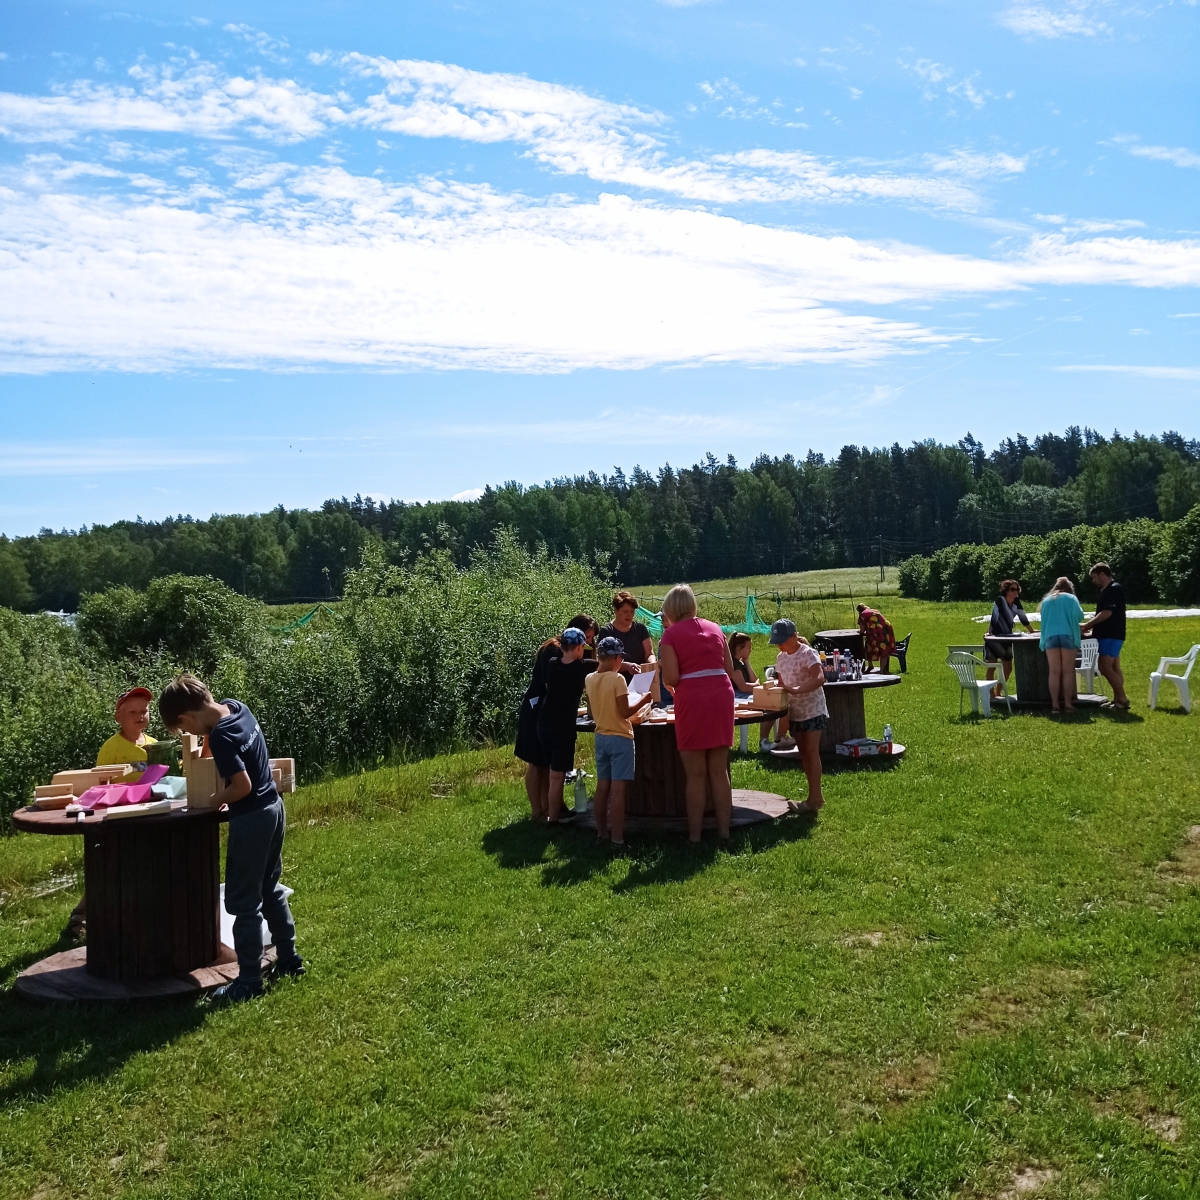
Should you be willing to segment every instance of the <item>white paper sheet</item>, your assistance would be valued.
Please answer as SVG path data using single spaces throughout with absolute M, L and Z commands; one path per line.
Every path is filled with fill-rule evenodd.
M 655 676 L 655 672 L 644 672 L 634 676 L 628 681 L 628 692 L 633 695 L 640 695 L 649 692 Z

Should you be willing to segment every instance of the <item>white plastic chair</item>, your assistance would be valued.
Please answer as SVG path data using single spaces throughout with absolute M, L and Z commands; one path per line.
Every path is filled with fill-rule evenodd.
M 1077 679 L 1082 681 L 1084 686 L 1079 688 L 1080 694 L 1093 694 L 1095 677 L 1098 672 L 1099 644 L 1096 638 L 1086 638 L 1081 641 L 1080 660 L 1076 667 Z
M 1149 705 L 1151 709 L 1155 709 L 1160 684 L 1164 681 L 1168 681 L 1174 685 L 1178 691 L 1181 704 L 1185 711 L 1190 714 L 1191 708 L 1189 685 L 1189 676 L 1200 650 L 1200 645 L 1193 645 L 1186 656 L 1177 658 L 1167 657 L 1161 658 L 1157 671 L 1150 673 Z M 1170 666 L 1181 666 L 1185 668 L 1182 674 L 1174 674 L 1167 671 Z
M 983 660 L 970 653 L 958 651 L 947 655 L 946 664 L 954 671 L 960 686 L 960 705 L 959 714 L 962 715 L 962 700 L 964 692 L 970 696 L 972 714 L 982 710 L 983 717 L 991 717 L 991 702 L 995 688 L 1003 685 L 1003 681 L 995 679 L 990 680 L 978 678 L 978 673 L 987 667 Z M 1012 710 L 1010 698 L 1006 691 L 1002 697 L 1008 705 L 1010 716 Z

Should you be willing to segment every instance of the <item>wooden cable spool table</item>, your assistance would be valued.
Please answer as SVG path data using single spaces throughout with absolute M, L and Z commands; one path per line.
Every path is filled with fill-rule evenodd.
M 1008 645 L 1012 647 L 1017 703 L 1024 705 L 1050 705 L 1049 666 L 1046 654 L 1040 647 L 1040 635 L 1036 633 L 1015 634 L 1008 636 L 985 635 L 984 639 L 985 655 L 990 645 Z M 1104 695 L 1083 693 L 1076 696 L 1075 704 L 1086 706 L 1102 704 L 1105 700 Z M 995 665 L 1002 670 L 1002 662 Z
M 625 825 L 628 832 L 687 832 L 686 773 L 677 747 L 673 713 L 664 719 L 646 720 L 634 725 L 635 777 L 627 792 Z M 732 827 L 780 818 L 790 810 L 785 796 L 748 789 L 733 789 Z M 735 708 L 734 726 L 757 724 L 782 713 Z M 581 716 L 576 723 L 579 732 L 595 732 L 594 722 Z M 706 806 L 705 828 L 715 825 L 711 796 Z M 594 822 L 590 809 L 584 824 L 590 827 Z
M 820 752 L 823 757 L 835 758 L 837 744 L 867 737 L 864 697 L 865 690 L 899 685 L 903 678 L 898 675 L 868 674 L 859 679 L 824 683 L 824 692 L 829 713 L 828 725 L 822 733 Z
M 97 814 L 80 821 L 62 811 L 22 808 L 11 817 L 18 831 L 47 835 L 84 836 L 87 945 L 52 955 L 19 974 L 14 986 L 25 995 L 42 999 L 114 999 L 158 996 L 200 991 L 227 982 L 237 975 L 236 958 L 220 939 L 220 852 L 218 823 L 228 815 L 215 809 L 177 809 L 164 814 L 108 820 Z

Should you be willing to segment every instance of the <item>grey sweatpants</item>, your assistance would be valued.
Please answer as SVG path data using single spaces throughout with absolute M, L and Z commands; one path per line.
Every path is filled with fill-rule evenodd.
M 239 962 L 239 976 L 249 981 L 261 980 L 261 960 L 263 951 L 262 920 L 266 919 L 280 964 L 295 958 L 295 927 L 284 889 L 279 882 L 282 869 L 281 853 L 285 830 L 285 817 L 282 799 L 278 799 L 262 810 L 232 816 L 229 823 L 225 878 L 225 907 L 233 916 L 234 947 Z

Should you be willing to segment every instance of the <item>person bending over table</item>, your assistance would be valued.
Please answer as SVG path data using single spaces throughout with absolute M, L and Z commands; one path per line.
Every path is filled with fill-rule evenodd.
M 881 673 L 886 673 L 890 664 L 890 658 L 895 649 L 896 641 L 893 627 L 880 612 L 859 603 L 856 607 L 858 615 L 858 628 L 863 637 L 864 661 L 868 670 L 878 661 Z
M 795 625 L 790 619 L 782 618 L 773 623 L 769 642 L 779 648 L 776 666 L 777 677 L 788 696 L 788 720 L 791 734 L 799 751 L 808 786 L 808 795 L 805 803 L 799 806 L 802 811 L 815 812 L 824 806 L 820 752 L 821 735 L 828 723 L 828 709 L 824 694 L 824 675 L 819 655 L 806 641 L 798 636 Z
M 577 711 L 587 676 L 598 668 L 597 660 L 583 658 L 587 638 L 585 631 L 569 626 L 559 638 L 561 648 L 557 655 L 551 653 L 544 666 L 545 693 L 538 707 L 537 730 L 542 756 L 549 769 L 549 785 L 547 801 L 547 823 L 554 824 L 573 819 L 563 817 L 563 795 L 565 775 L 574 768 Z
M 1130 704 L 1124 688 L 1124 679 L 1119 659 L 1126 633 L 1126 603 L 1122 587 L 1113 579 L 1112 570 L 1107 562 L 1098 562 L 1090 570 L 1092 583 L 1100 589 L 1095 614 L 1085 622 L 1082 631 L 1084 636 L 1091 636 L 1098 630 L 1098 666 L 1101 674 L 1109 683 L 1113 690 L 1113 701 L 1107 707 L 1129 710 Z
M 530 681 L 519 708 L 517 736 L 513 756 L 526 763 L 525 784 L 531 810 L 531 818 L 536 822 L 543 822 L 547 820 L 550 779 L 549 763 L 544 758 L 538 736 L 538 708 L 546 693 L 545 675 L 546 665 L 550 658 L 561 656 L 562 646 L 559 638 L 553 637 L 544 642 L 537 651 Z M 585 658 L 591 657 L 588 652 L 595 642 L 597 622 L 589 616 L 581 614 L 572 618 L 568 626 L 582 631 L 587 639 L 584 650 Z
M 1076 692 L 1075 679 L 1075 660 L 1081 644 L 1081 625 L 1084 615 L 1071 580 L 1064 576 L 1058 579 L 1040 604 L 1041 624 L 1039 646 L 1047 655 L 1049 671 L 1049 684 L 1052 712 L 1073 712 Z
M 1013 648 L 1009 642 L 989 642 L 989 638 L 999 637 L 1004 638 L 1013 636 L 1015 625 L 1018 619 L 1027 632 L 1032 632 L 1032 627 L 1020 600 L 1021 587 L 1016 580 L 1008 579 L 1001 582 L 998 597 L 994 605 L 985 642 L 985 661 L 990 664 L 986 673 L 987 680 L 994 679 L 997 666 L 1001 667 L 1006 681 L 1010 678 L 1013 665 Z
M 728 840 L 733 799 L 727 762 L 734 729 L 733 662 L 719 625 L 696 617 L 696 598 L 688 585 L 677 585 L 668 592 L 662 608 L 664 631 L 660 646 L 663 683 L 675 693 L 675 741 L 685 768 L 687 816 L 690 842 L 700 842 L 708 793 L 712 795 L 719 839 Z

